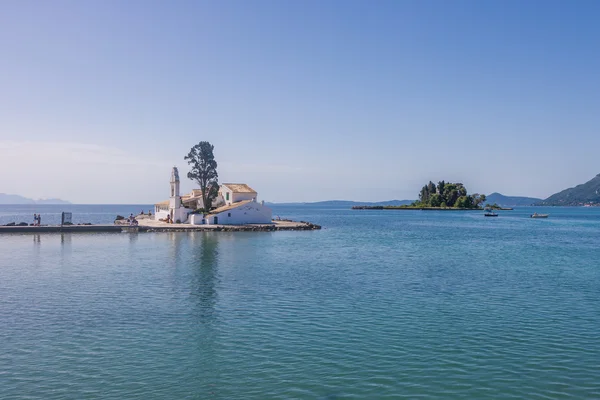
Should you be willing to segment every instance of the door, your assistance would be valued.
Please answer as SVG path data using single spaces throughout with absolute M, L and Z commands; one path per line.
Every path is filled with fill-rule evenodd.
M 215 225 L 218 224 L 218 218 L 216 215 L 214 218 L 214 222 L 213 222 Z

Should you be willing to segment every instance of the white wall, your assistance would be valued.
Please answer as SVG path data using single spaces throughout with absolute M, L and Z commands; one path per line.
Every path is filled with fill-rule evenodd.
M 224 186 L 221 186 L 219 191 L 221 196 L 222 197 L 224 202 L 226 205 L 230 205 L 232 202 L 233 195 L 232 197 L 233 192 Z M 229 198 L 226 196 L 229 195 Z
M 256 201 L 257 194 L 255 193 L 233 193 L 233 203 L 238 202 L 245 200 L 250 200 L 255 199 Z
M 189 218 L 188 223 L 192 225 L 202 225 L 202 222 L 204 218 L 204 215 L 200 214 L 193 214 L 189 216 Z
M 177 196 L 178 197 L 171 197 L 169 200 L 169 208 L 172 209 L 176 209 L 182 206 L 181 201 L 181 197 Z
M 188 217 L 188 215 L 192 210 L 181 207 L 181 208 L 174 210 L 173 211 L 173 220 L 174 222 L 178 220 L 178 219 L 183 223 L 187 221 Z M 158 221 L 158 220 L 167 218 L 170 214 L 170 210 L 168 211 L 162 210 L 160 211 L 155 213 L 154 218 L 154 220 Z
M 213 215 L 207 216 L 207 224 L 214 225 L 214 217 L 218 216 L 218 225 L 234 225 L 257 224 L 268 224 L 272 223 L 272 210 L 269 208 L 256 202 L 251 202 L 235 208 Z
M 251 200 L 257 197 L 257 193 L 235 193 L 233 192 L 225 186 L 221 186 L 220 192 L 225 203 L 227 205 L 245 200 Z M 227 201 L 227 193 L 229 193 L 229 198 Z
M 173 222 L 175 222 L 179 219 L 181 223 L 185 223 L 188 219 L 188 215 L 192 210 L 181 207 L 173 210 Z
M 169 214 L 169 212 L 164 210 L 160 210 L 162 211 L 155 212 L 154 216 L 154 220 L 158 221 L 158 220 L 167 218 L 167 217 Z

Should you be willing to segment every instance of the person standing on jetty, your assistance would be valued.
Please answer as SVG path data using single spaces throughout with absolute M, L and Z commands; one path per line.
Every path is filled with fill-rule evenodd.
M 33 219 L 34 218 L 33 226 L 37 226 L 37 214 L 34 213 Z

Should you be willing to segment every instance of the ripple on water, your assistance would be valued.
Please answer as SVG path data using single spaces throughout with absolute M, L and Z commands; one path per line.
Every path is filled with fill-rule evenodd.
M 333 228 L 319 232 L 285 232 L 258 234 L 147 234 L 133 238 L 128 235 L 73 235 L 69 240 L 50 234 L 33 243 L 30 236 L 3 237 L 0 248 L 5 256 L 0 262 L 0 398 L 106 398 L 110 399 L 185 398 L 219 399 L 250 398 L 362 399 L 367 398 L 489 398 L 575 399 L 600 397 L 600 344 L 597 333 L 600 326 L 600 273 L 597 267 L 600 252 L 589 241 L 600 240 L 600 228 L 589 224 L 535 225 L 518 220 L 489 222 L 467 216 L 403 213 L 389 214 L 356 220 L 322 216 Z M 584 232 L 585 240 L 576 240 Z

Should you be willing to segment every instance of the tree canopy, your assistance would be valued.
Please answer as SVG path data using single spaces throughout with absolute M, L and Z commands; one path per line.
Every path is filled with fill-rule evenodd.
M 485 195 L 475 194 L 469 196 L 467 190 L 462 183 L 455 183 L 440 181 L 437 185 L 430 181 L 421 190 L 419 194 L 419 200 L 412 204 L 413 206 L 422 207 L 444 207 L 468 209 L 479 208 L 481 203 L 485 201 Z
M 219 188 L 218 182 L 217 163 L 213 155 L 214 146 L 207 141 L 200 141 L 197 145 L 193 146 L 188 154 L 184 158 L 192 168 L 187 175 L 188 178 L 198 183 L 200 187 L 203 202 L 204 210 L 209 211 L 211 207 L 213 200 L 217 197 Z

